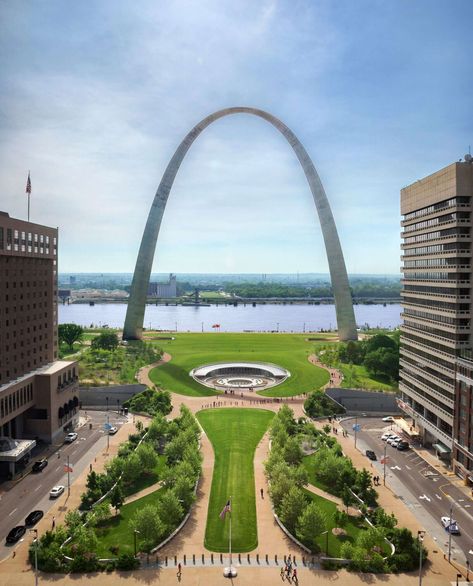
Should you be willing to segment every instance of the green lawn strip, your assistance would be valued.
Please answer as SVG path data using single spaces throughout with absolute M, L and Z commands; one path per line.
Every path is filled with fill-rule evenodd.
M 198 412 L 196 416 L 212 443 L 215 454 L 215 463 L 212 481 L 205 538 L 205 548 L 217 552 L 228 552 L 229 516 L 223 521 L 219 516 L 228 499 L 232 496 L 232 550 L 236 552 L 247 552 L 252 550 L 258 545 L 253 458 L 256 447 L 266 431 L 275 413 L 258 409 L 234 409 L 205 410 Z
M 136 511 L 149 504 L 156 505 L 163 489 L 160 489 L 150 494 L 128 504 L 122 506 L 119 515 L 115 515 L 105 523 L 96 528 L 96 532 L 99 543 L 97 551 L 97 555 L 101 558 L 108 558 L 117 557 L 110 551 L 110 547 L 119 546 L 118 555 L 122 553 L 134 553 L 134 534 L 129 522 L 133 517 Z M 138 541 L 138 550 L 139 548 L 139 539 Z
M 336 527 L 334 520 L 334 514 L 338 507 L 335 503 L 326 499 L 307 490 L 304 490 L 308 497 L 325 513 L 327 521 L 328 539 L 328 555 L 331 557 L 340 557 L 340 549 L 344 542 L 349 542 L 354 543 L 359 532 L 368 527 L 366 523 L 361 518 L 350 516 L 347 525 L 343 528 L 347 534 L 346 536 L 336 536 L 332 533 L 332 529 Z M 320 535 L 316 540 L 321 552 L 325 554 L 326 546 L 326 535 Z
M 148 474 L 143 474 L 136 480 L 132 484 L 123 486 L 123 493 L 125 497 L 135 494 L 151 486 L 159 481 L 161 474 L 166 462 L 166 459 L 164 455 L 158 455 L 158 462 L 155 468 Z
M 272 397 L 293 396 L 319 388 L 329 381 L 329 375 L 327 371 L 309 363 L 308 356 L 314 352 L 315 344 L 323 344 L 323 338 L 316 342 L 312 341 L 308 342 L 306 336 L 295 334 L 236 334 L 216 333 L 214 334 L 177 334 L 174 340 L 159 340 L 155 342 L 173 357 L 171 361 L 151 370 L 150 377 L 154 384 L 174 392 L 190 396 L 210 396 L 218 394 L 193 380 L 188 374 L 193 368 L 204 364 L 228 361 L 246 361 L 253 362 L 260 361 L 278 364 L 290 371 L 291 375 L 284 383 L 266 391 L 259 392 L 262 395 Z
M 368 390 L 375 390 L 393 392 L 398 392 L 398 385 L 395 383 L 387 381 L 384 377 L 377 377 L 368 373 L 367 369 L 362 365 L 350 365 L 341 363 L 338 368 L 340 369 L 344 376 L 341 386 L 345 388 L 360 388 Z

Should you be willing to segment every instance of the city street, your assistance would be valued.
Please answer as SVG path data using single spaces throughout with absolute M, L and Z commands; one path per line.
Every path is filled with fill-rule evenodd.
M 107 412 L 88 411 L 86 424 L 77 429 L 78 438 L 70 444 L 55 444 L 53 454 L 50 446 L 47 451 L 48 457 L 48 465 L 39 473 L 31 472 L 21 479 L 15 482 L 7 482 L 0 490 L 0 561 L 10 555 L 12 550 L 17 544 L 12 545 L 5 545 L 5 537 L 13 527 L 24 524 L 25 517 L 33 510 L 42 510 L 45 514 L 56 501 L 67 498 L 67 474 L 65 468 L 68 456 L 70 465 L 73 470 L 70 474 L 71 485 L 79 474 L 94 461 L 95 456 L 106 444 L 106 436 L 103 429 L 103 425 L 107 420 Z M 57 500 L 49 499 L 49 490 L 58 483 L 65 486 L 66 490 Z M 116 426 L 122 425 L 128 419 L 109 410 L 108 415 L 110 423 Z M 85 419 L 85 412 L 81 412 L 81 418 Z M 28 536 L 27 532 L 23 539 Z
M 467 561 L 473 565 L 473 501 L 453 483 L 442 467 L 433 467 L 413 450 L 399 451 L 381 440 L 381 435 L 386 431 L 391 431 L 391 425 L 378 418 L 357 418 L 357 422 L 362 427 L 356 435 L 357 447 L 363 454 L 367 448 L 373 450 L 377 456 L 377 461 L 372 462 L 367 458 L 367 468 L 373 467 L 373 474 L 380 476 L 380 482 L 383 482 L 384 466 L 381 462 L 386 449 L 387 462 L 385 466 L 386 474 L 386 484 L 412 511 L 419 521 L 419 529 L 425 529 L 438 544 L 441 550 L 448 554 L 449 542 L 449 535 L 441 524 L 440 517 L 445 516 L 450 517 L 450 508 L 453 504 L 453 517 L 458 523 L 462 535 L 451 537 L 451 558 L 464 566 Z M 342 421 L 342 425 L 353 438 L 355 417 Z

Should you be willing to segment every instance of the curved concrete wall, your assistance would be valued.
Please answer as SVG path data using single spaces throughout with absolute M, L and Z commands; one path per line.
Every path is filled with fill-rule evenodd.
M 313 196 L 321 225 L 328 261 L 335 301 L 339 338 L 343 340 L 357 340 L 356 325 L 346 269 L 343 254 L 331 209 L 322 184 L 315 168 L 306 150 L 291 130 L 278 119 L 263 110 L 247 107 L 234 107 L 218 111 L 205 118 L 190 131 L 178 147 L 166 169 L 153 201 L 141 242 L 134 274 L 124 327 L 123 339 L 139 339 L 142 334 L 143 323 L 148 285 L 159 231 L 167 200 L 177 173 L 188 150 L 200 133 L 212 123 L 225 116 L 242 113 L 255 115 L 267 121 L 282 133 L 293 149 L 303 169 Z

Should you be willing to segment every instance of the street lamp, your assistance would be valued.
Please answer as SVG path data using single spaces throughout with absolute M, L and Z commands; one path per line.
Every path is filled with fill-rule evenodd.
M 462 574 L 461 573 L 457 573 L 456 578 L 456 586 L 458 586 L 459 582 L 459 579 L 462 578 Z
M 106 396 L 106 409 L 108 412 L 109 408 L 109 398 L 110 397 Z
M 279 332 L 279 322 L 277 322 L 276 326 L 277 324 L 277 332 Z
M 451 527 L 453 523 L 453 503 L 451 503 L 450 510 L 449 524 L 447 528 L 449 534 L 448 547 L 448 562 L 451 563 L 451 544 L 452 536 Z
M 322 531 L 321 535 L 326 535 L 326 555 L 328 558 L 328 542 L 329 532 L 328 530 L 323 532 Z
M 38 562 L 37 558 L 38 540 L 38 531 L 37 529 L 33 529 L 29 532 L 35 534 L 35 539 L 34 537 L 33 543 L 35 544 L 34 551 L 35 572 L 35 586 L 38 586 Z
M 120 401 L 119 399 L 115 400 L 117 401 L 117 414 L 119 414 L 119 407 Z
M 419 556 L 419 586 L 423 585 L 422 584 L 422 571 L 423 551 L 423 547 L 422 545 L 426 531 L 424 530 L 420 530 L 416 533 L 418 534 Z
M 135 559 L 137 555 L 137 534 L 141 533 L 139 531 L 135 529 L 134 532 L 134 555 Z

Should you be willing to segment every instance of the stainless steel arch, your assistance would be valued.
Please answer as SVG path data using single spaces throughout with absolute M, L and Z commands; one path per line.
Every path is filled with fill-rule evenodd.
M 188 133 L 175 152 L 165 171 L 151 207 L 138 254 L 124 327 L 123 339 L 141 339 L 148 285 L 159 231 L 167 200 L 177 173 L 188 150 L 200 133 L 213 122 L 225 116 L 242 113 L 255 115 L 267 121 L 282 133 L 293 149 L 304 171 L 312 193 L 320 221 L 327 254 L 335 303 L 339 336 L 341 340 L 357 340 L 356 324 L 346 269 L 343 255 L 335 223 L 327 197 L 317 172 L 306 150 L 291 130 L 277 118 L 262 110 L 249 107 L 232 107 L 215 112 L 202 120 Z

